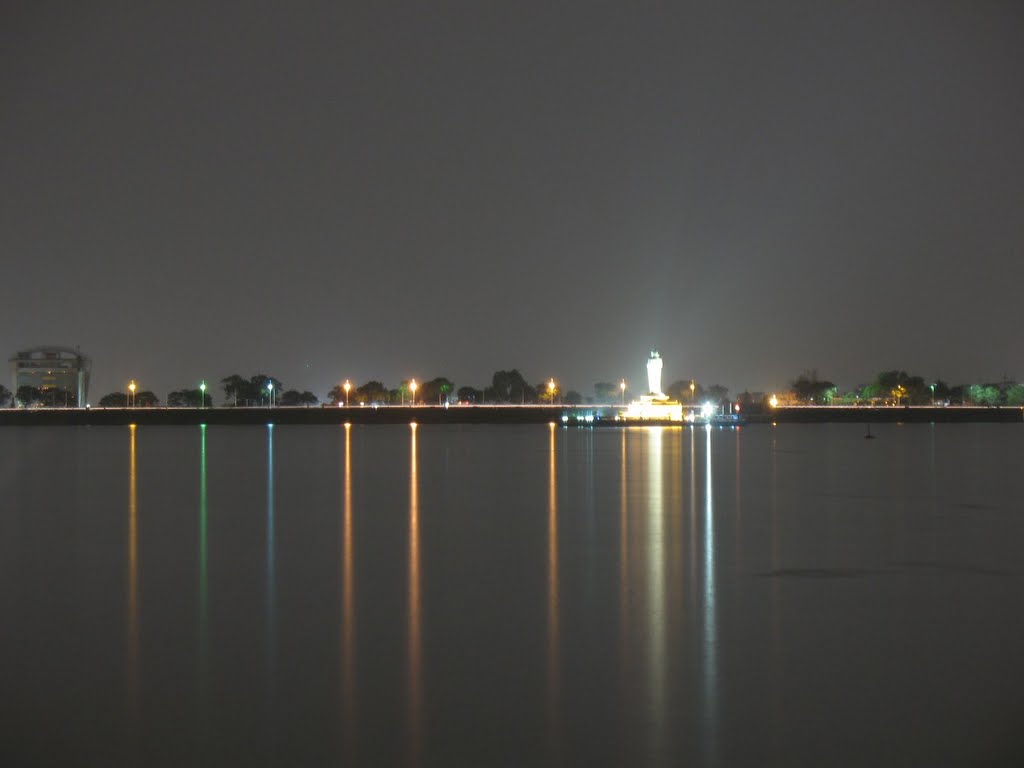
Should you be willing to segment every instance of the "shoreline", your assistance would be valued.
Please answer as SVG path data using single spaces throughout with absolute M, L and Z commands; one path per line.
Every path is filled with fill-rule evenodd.
M 0 426 L 118 426 L 131 425 L 178 426 L 201 425 L 234 426 L 268 424 L 295 425 L 391 424 L 404 423 L 486 425 L 555 423 L 576 426 L 686 426 L 692 422 L 617 421 L 614 416 L 622 409 L 618 406 L 578 406 L 486 405 L 452 406 L 411 406 L 290 407 L 136 408 L 72 408 L 0 409 Z M 789 406 L 758 413 L 745 414 L 735 426 L 759 424 L 811 423 L 1024 423 L 1024 409 L 1017 407 L 906 407 Z

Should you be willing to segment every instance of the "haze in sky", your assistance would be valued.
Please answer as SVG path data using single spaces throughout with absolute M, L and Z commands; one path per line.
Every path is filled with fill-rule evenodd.
M 449 377 L 459 384 L 483 385 L 496 369 L 519 368 L 531 382 L 553 377 L 587 395 L 600 380 L 642 382 L 649 349 L 663 352 L 666 384 L 682 378 L 770 392 L 811 367 L 845 389 L 894 367 L 956 383 L 1023 377 L 1018 304 L 1024 276 L 1024 7 L 1014 2 L 729 3 L 277 3 L 255 0 L 243 3 L 25 3 L 0 10 L 0 352 L 42 344 L 78 345 L 94 359 L 92 400 L 134 378 L 157 394 L 234 374 L 267 373 L 321 396 L 340 380 Z

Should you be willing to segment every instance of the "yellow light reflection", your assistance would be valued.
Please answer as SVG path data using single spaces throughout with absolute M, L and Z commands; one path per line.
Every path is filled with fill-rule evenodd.
M 129 467 L 128 532 L 128 618 L 127 627 L 128 639 L 128 685 L 129 707 L 133 715 L 137 714 L 138 706 L 140 653 L 139 644 L 139 595 L 138 572 L 138 521 L 137 498 L 136 435 L 136 425 L 130 424 Z
M 558 736 L 560 732 L 560 656 L 558 528 L 556 452 L 556 427 L 554 423 L 549 423 L 549 484 L 548 507 L 548 564 L 547 627 L 548 631 L 547 656 L 547 699 L 549 735 L 552 750 L 557 762 L 558 751 Z
M 621 436 L 620 459 L 620 495 L 619 528 L 620 543 L 619 554 L 619 573 L 620 651 L 625 666 L 628 632 L 629 560 L 628 502 L 627 471 L 627 429 L 622 429 Z
M 411 763 L 416 764 L 420 763 L 421 744 L 422 710 L 421 692 L 422 660 L 420 569 L 418 480 L 417 469 L 417 426 L 414 422 L 410 427 L 410 500 L 409 523 L 409 635 L 408 639 L 409 689 L 409 744 Z
M 342 544 L 342 644 L 341 653 L 343 734 L 345 751 L 351 756 L 355 731 L 355 643 L 354 620 L 354 573 L 353 550 L 352 497 L 351 435 L 351 424 L 346 424 L 344 435 L 344 474 Z

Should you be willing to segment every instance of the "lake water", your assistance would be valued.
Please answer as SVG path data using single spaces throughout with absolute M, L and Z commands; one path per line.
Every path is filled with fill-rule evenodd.
M 567 429 L 552 427 L 259 427 L 3 428 L 0 436 L 0 763 L 69 765 L 952 765 L 1019 764 L 1024 758 L 1024 429 L 1013 425 L 882 426 L 866 441 L 860 425 L 765 425 L 733 430 L 695 428 Z

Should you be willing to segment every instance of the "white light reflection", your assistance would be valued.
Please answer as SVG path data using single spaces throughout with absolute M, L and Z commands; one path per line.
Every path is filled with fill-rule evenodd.
M 276 654 L 276 620 L 275 616 L 276 598 L 275 553 L 274 447 L 273 440 L 274 428 L 272 424 L 267 424 L 267 471 L 266 494 L 266 530 L 265 534 L 266 544 L 265 582 L 266 600 L 265 627 L 266 707 L 270 710 L 274 696 L 274 662 Z
M 716 611 L 715 552 L 715 534 L 714 527 L 711 424 L 705 426 L 706 438 L 706 451 L 704 555 L 703 561 L 704 611 L 703 663 L 704 681 L 704 709 L 706 722 L 707 754 L 709 764 L 715 763 L 717 748 L 717 638 Z
M 666 681 L 665 656 L 666 629 L 665 614 L 665 555 L 663 473 L 664 473 L 662 447 L 664 427 L 648 427 L 647 484 L 647 552 L 648 574 L 647 584 L 648 636 L 648 658 L 653 732 L 651 742 L 654 755 L 663 752 Z
M 199 526 L 199 664 L 201 705 L 204 724 L 208 705 L 209 671 L 208 611 L 208 592 L 207 483 L 206 425 L 201 423 L 200 428 Z

